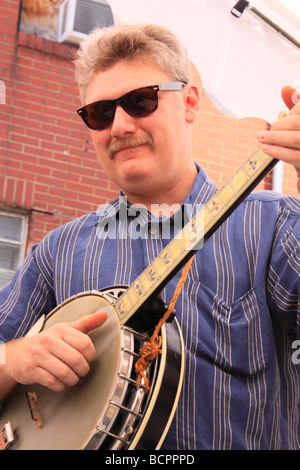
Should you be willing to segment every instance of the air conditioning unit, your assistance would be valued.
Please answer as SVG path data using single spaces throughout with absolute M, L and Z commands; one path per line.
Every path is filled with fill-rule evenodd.
M 95 28 L 103 28 L 114 24 L 114 20 L 111 8 L 106 0 L 66 0 L 60 5 L 58 27 L 58 41 L 77 44 L 81 41 Z

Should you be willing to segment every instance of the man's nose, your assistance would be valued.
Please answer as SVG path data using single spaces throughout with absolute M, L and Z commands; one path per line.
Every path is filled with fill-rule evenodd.
M 120 137 L 126 134 L 130 133 L 134 133 L 136 130 L 136 118 L 135 117 L 130 115 L 119 105 L 117 105 L 114 118 L 112 125 L 111 132 L 112 136 L 116 137 Z

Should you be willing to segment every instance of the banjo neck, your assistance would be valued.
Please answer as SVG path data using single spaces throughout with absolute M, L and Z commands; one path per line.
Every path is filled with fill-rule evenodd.
M 169 281 L 219 227 L 277 163 L 277 160 L 268 156 L 259 147 L 233 175 L 209 200 L 183 228 L 164 249 L 136 279 L 119 298 L 114 305 L 119 315 L 122 324 L 126 323 L 129 319 L 143 304 L 149 297 L 158 294 Z

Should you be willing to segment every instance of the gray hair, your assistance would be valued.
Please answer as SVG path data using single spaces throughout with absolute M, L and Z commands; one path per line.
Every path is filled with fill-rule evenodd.
M 97 71 L 104 71 L 118 62 L 122 60 L 139 60 L 143 61 L 151 59 L 155 63 L 165 72 L 170 76 L 171 80 L 187 83 L 192 80 L 192 75 L 190 62 L 185 48 L 181 41 L 168 29 L 165 27 L 152 24 L 121 24 L 116 26 L 100 29 L 96 29 L 81 43 L 74 62 L 75 66 L 75 76 L 79 89 L 81 99 L 83 104 L 86 104 L 86 89 L 93 75 Z

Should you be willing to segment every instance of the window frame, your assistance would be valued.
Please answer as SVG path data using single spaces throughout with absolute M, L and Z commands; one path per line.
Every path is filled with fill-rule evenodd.
M 0 264 L 0 274 L 8 274 L 12 278 L 19 268 L 24 260 L 27 243 L 28 235 L 29 216 L 27 213 L 0 209 L 0 221 L 2 216 L 9 217 L 20 218 L 22 221 L 19 240 L 12 239 L 8 238 L 4 238 L 0 236 L 0 244 L 10 244 L 18 249 L 17 264 L 16 269 L 10 270 L 12 269 L 2 268 Z M 0 289 L 4 287 L 8 283 L 6 282 L 3 284 L 0 283 Z

